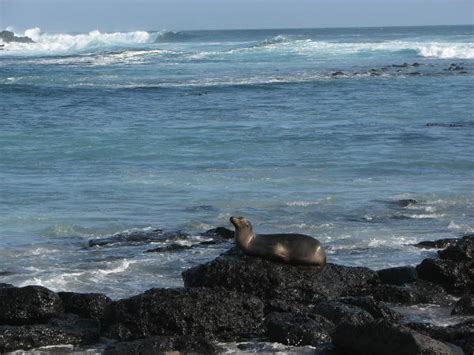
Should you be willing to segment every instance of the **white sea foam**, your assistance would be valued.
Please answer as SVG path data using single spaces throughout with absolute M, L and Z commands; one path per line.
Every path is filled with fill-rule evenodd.
M 153 40 L 153 36 L 149 33 L 144 31 L 124 32 L 104 33 L 97 30 L 84 34 L 54 34 L 44 33 L 38 28 L 33 28 L 25 31 L 23 35 L 30 37 L 36 43 L 23 43 L 13 42 L 5 44 L 5 49 L 4 53 L 10 53 L 24 55 L 38 55 L 67 54 L 88 51 L 104 50 L 111 47 L 120 46 L 126 46 L 149 43 Z

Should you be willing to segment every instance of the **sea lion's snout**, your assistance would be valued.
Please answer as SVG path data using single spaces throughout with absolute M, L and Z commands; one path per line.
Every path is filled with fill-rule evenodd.
M 236 217 L 232 216 L 231 218 L 230 216 L 230 221 L 234 226 L 236 228 L 241 228 L 245 226 L 246 225 L 245 220 L 245 218 L 241 217 Z

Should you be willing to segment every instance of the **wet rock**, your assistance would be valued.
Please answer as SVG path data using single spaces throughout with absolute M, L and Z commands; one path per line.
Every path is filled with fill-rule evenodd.
M 422 280 L 419 280 L 415 282 L 401 286 L 383 284 L 381 285 L 375 285 L 351 290 L 346 294 L 349 296 L 372 296 L 377 301 L 399 304 L 408 305 L 422 303 L 447 304 L 451 302 L 450 296 L 446 293 L 442 287 L 436 284 Z
M 41 286 L 27 286 L 22 288 L 12 287 L 6 287 L 0 288 L 0 325 L 22 325 L 46 322 L 50 318 L 57 316 L 63 313 L 63 307 L 62 302 L 57 294 Z
M 199 337 L 185 336 L 156 336 L 148 338 L 132 341 L 115 343 L 107 347 L 103 353 L 105 355 L 132 355 L 137 354 L 148 355 L 172 352 L 202 354 L 214 354 L 219 353 L 221 349 L 208 340 Z
M 202 288 L 182 289 L 151 289 L 142 294 L 127 299 L 116 301 L 110 306 L 104 321 L 107 336 L 120 340 L 132 340 L 157 335 L 164 335 L 168 334 L 200 336 L 225 340 L 239 339 L 253 336 L 262 332 L 263 313 L 264 305 L 258 298 L 221 289 L 210 289 Z
M 10 276 L 15 274 L 15 272 L 7 271 L 0 271 L 0 277 L 3 276 Z
M 377 302 L 371 295 L 366 297 L 347 297 L 338 299 L 338 301 L 347 304 L 358 307 L 367 312 L 375 319 L 385 319 L 392 322 L 397 322 L 401 320 L 401 315 L 395 311 L 390 308 L 382 302 Z
M 338 326 L 333 336 L 333 341 L 338 351 L 342 351 L 349 354 L 369 354 L 400 355 L 400 354 L 421 355 L 431 354 L 435 355 L 445 355 L 462 354 L 462 350 L 452 345 L 448 345 L 444 343 L 417 332 L 407 327 L 391 323 L 383 319 L 359 325 L 345 323 Z
M 440 249 L 448 247 L 448 246 L 456 244 L 459 240 L 458 238 L 443 238 L 445 239 L 441 239 L 433 241 L 423 241 L 416 244 L 414 246 L 419 248 L 430 249 Z
M 14 287 L 13 285 L 4 283 L 0 283 L 0 289 L 3 288 L 7 288 Z
M 453 315 L 474 315 L 474 295 L 471 294 L 463 297 L 456 303 L 451 313 Z
M 418 76 L 422 75 L 420 72 L 416 71 L 414 72 L 407 73 L 411 76 Z
M 425 335 L 438 340 L 456 345 L 462 348 L 466 354 L 474 354 L 474 321 L 473 319 L 450 326 L 445 327 L 441 326 L 438 326 L 426 323 L 410 323 L 406 326 L 417 331 Z
M 98 319 L 102 319 L 108 306 L 112 303 L 111 299 L 103 294 L 95 293 L 85 293 L 63 292 L 59 292 L 58 294 L 62 301 L 66 312 L 73 313 L 85 318 Z
M 218 228 L 211 229 L 203 233 L 202 236 L 213 237 L 219 237 L 223 239 L 233 239 L 234 237 L 234 231 L 228 229 L 224 227 L 216 227 Z
M 455 294 L 461 294 L 467 292 L 471 292 L 474 288 L 474 266 L 472 261 L 466 262 L 461 262 L 450 260 L 428 258 L 416 267 L 419 278 L 433 282 L 442 286 L 447 292 Z
M 61 319 L 52 319 L 46 324 L 27 325 L 17 326 L 0 326 L 0 353 L 18 350 L 26 350 L 43 346 L 67 344 L 77 345 L 82 344 L 91 344 L 98 341 L 100 337 L 99 330 L 99 323 L 93 320 L 83 319 L 73 316 L 69 316 Z
M 111 246 L 132 245 L 136 245 L 147 244 L 153 242 L 168 242 L 178 240 L 182 240 L 188 238 L 187 234 L 180 231 L 172 232 L 165 232 L 160 229 L 152 229 L 154 230 L 136 231 L 128 233 L 119 233 L 114 235 L 110 237 L 94 239 L 89 241 L 89 247 L 102 247 Z
M 190 269 L 183 272 L 183 278 L 186 287 L 218 287 L 254 295 L 264 300 L 278 299 L 285 302 L 308 303 L 313 303 L 338 297 L 348 290 L 375 282 L 378 278 L 375 272 L 367 268 L 359 267 L 350 267 L 333 264 L 327 264 L 321 272 L 318 267 L 293 265 L 275 262 L 261 258 L 244 255 L 234 248 L 219 257 L 205 264 Z
M 408 63 L 405 63 L 401 64 L 392 64 L 392 67 L 397 68 L 405 68 L 409 66 L 409 64 Z
M 407 207 L 411 205 L 417 204 L 417 201 L 414 199 L 403 199 L 398 201 L 398 205 L 401 207 Z
M 370 313 L 356 306 L 335 301 L 326 301 L 318 304 L 313 308 L 313 313 L 320 315 L 328 319 L 337 325 L 342 323 L 359 324 L 364 324 L 373 321 L 374 319 Z
M 295 315 L 288 313 L 272 313 L 267 317 L 266 324 L 267 331 L 265 335 L 272 341 L 292 346 L 302 346 L 306 345 L 317 346 L 331 341 L 330 333 L 334 331 L 335 327 L 333 323 L 324 317 L 317 315 L 311 315 L 305 314 Z
M 417 275 L 415 267 L 409 266 L 404 266 L 402 267 L 396 267 L 385 269 L 380 270 L 377 272 L 380 279 L 382 283 L 387 284 L 397 285 L 401 285 L 414 282 L 417 280 Z
M 468 235 L 465 236 L 454 244 L 450 245 L 444 250 L 438 252 L 440 258 L 463 262 L 466 261 L 472 261 L 474 257 L 474 236 Z
M 338 71 L 334 72 L 331 74 L 333 77 L 342 76 L 346 76 L 347 74 L 341 71 Z
M 421 65 L 417 62 L 416 62 L 411 65 L 414 67 L 418 67 Z
M 193 247 L 188 245 L 183 245 L 175 243 L 162 247 L 160 247 L 152 249 L 146 250 L 147 253 L 154 252 L 160 253 L 165 252 L 173 252 L 191 249 Z
M 4 30 L 0 32 L 0 38 L 3 42 L 7 43 L 11 42 L 28 43 L 34 43 L 34 41 L 30 38 L 26 36 L 15 36 L 14 32 Z
M 448 70 L 451 71 L 460 71 L 464 69 L 465 68 L 457 64 L 453 63 L 449 66 Z

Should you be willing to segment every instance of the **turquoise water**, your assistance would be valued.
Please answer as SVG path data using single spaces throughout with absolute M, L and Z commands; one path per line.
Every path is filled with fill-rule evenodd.
M 114 297 L 124 297 L 152 287 L 181 286 L 181 270 L 213 258 L 230 245 L 219 245 L 167 254 L 142 253 L 152 245 L 122 245 L 88 248 L 88 241 L 117 233 L 161 228 L 167 231 L 182 230 L 192 235 L 186 243 L 198 242 L 197 234 L 215 226 L 227 226 L 230 215 L 243 215 L 252 221 L 257 232 L 296 232 L 314 235 L 327 246 L 330 261 L 376 268 L 417 263 L 429 253 L 409 246 L 416 241 L 455 236 L 474 232 L 474 118 L 474 34 L 472 26 L 447 27 L 181 32 L 142 31 L 123 33 L 47 34 L 36 28 L 25 32 L 37 42 L 33 44 L 8 43 L 0 54 L 0 281 L 18 285 L 41 284 L 56 290 L 105 292 Z M 406 207 L 399 206 L 398 199 L 415 198 L 419 203 Z

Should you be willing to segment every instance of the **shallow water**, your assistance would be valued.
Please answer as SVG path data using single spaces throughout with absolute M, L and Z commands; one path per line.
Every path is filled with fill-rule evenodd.
M 65 34 L 43 34 L 37 28 L 26 32 L 37 44 L 6 44 L 0 55 L 0 281 L 17 285 L 40 284 L 55 290 L 102 292 L 119 299 L 153 287 L 182 286 L 180 273 L 187 268 L 211 259 L 229 247 L 230 243 L 169 253 L 142 253 L 156 245 L 118 245 L 88 248 L 88 241 L 121 232 L 161 228 L 167 231 L 184 230 L 193 236 L 187 243 L 200 242 L 198 234 L 217 225 L 228 226 L 231 214 L 249 217 L 257 232 L 294 232 L 312 234 L 326 245 L 330 262 L 379 268 L 418 263 L 433 252 L 409 246 L 417 241 L 464 235 L 474 231 L 474 195 L 473 100 L 474 38 L 472 26 L 441 27 L 240 31 L 152 32 Z M 415 198 L 418 204 L 402 207 L 397 200 Z

